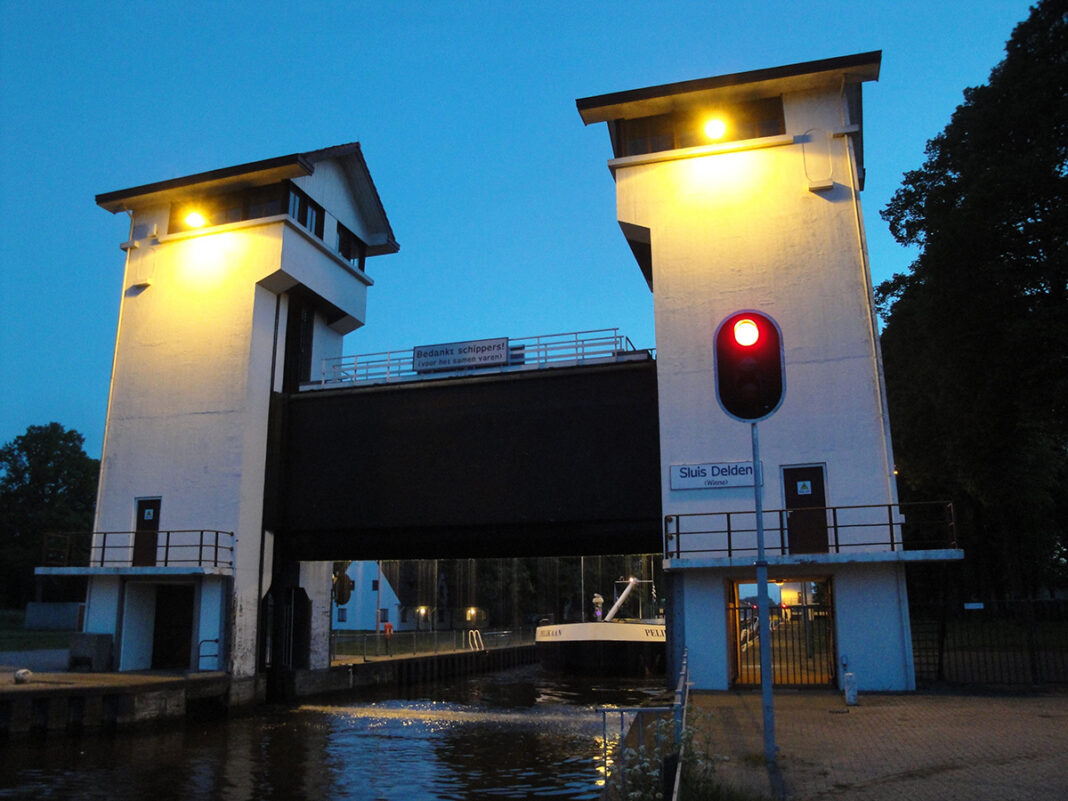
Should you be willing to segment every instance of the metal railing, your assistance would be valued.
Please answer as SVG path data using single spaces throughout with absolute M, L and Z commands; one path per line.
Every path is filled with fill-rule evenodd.
M 673 798 L 677 798 L 682 769 L 683 747 L 689 697 L 688 656 L 684 648 L 672 704 L 667 706 L 621 707 L 604 707 L 597 709 L 601 716 L 602 770 L 605 786 L 604 798 L 628 798 L 633 777 L 628 777 L 628 769 L 633 770 L 636 764 L 649 764 L 654 761 L 664 770 L 672 772 Z M 648 750 L 652 750 L 655 760 L 638 758 Z M 655 777 L 655 783 L 664 787 L 663 776 Z M 642 776 L 643 784 L 651 777 Z M 663 724 L 670 720 L 670 727 Z
M 198 641 L 196 652 L 195 665 L 198 672 L 203 671 L 202 661 L 206 658 L 211 659 L 215 659 L 216 663 L 215 670 L 221 670 L 221 646 L 219 638 L 209 638 Z M 213 644 L 215 645 L 214 653 L 203 653 L 203 646 Z
M 1068 599 L 1021 599 L 951 604 L 935 603 L 920 599 L 909 601 L 915 674 L 920 685 L 942 682 L 979 685 L 1041 686 L 1068 683 Z
M 790 555 L 824 553 L 872 552 L 955 548 L 955 523 L 952 503 L 947 502 L 920 502 L 914 503 L 844 506 L 786 510 L 765 510 L 762 517 L 767 554 Z M 757 554 L 755 511 L 694 513 L 664 516 L 664 558 L 700 557 L 725 558 Z
M 472 649 L 471 629 L 419 631 L 394 631 L 388 636 L 381 632 L 335 630 L 331 632 L 330 649 L 331 661 L 347 658 L 368 661 L 377 658 L 425 655 L 468 650 Z M 517 629 L 479 632 L 477 636 L 480 651 L 534 644 L 534 628 Z
M 135 565 L 134 552 L 143 548 L 152 557 L 148 566 L 233 568 L 234 532 L 204 529 L 188 529 L 151 532 L 124 531 L 53 533 L 44 536 L 44 567 L 90 566 L 95 567 L 130 567 Z M 138 537 L 152 537 L 156 539 L 146 545 L 136 544 Z
M 302 388 L 314 388 L 389 383 L 418 380 L 428 380 L 469 375 L 475 373 L 508 372 L 617 361 L 651 356 L 651 351 L 637 349 L 630 340 L 616 328 L 508 339 L 508 363 L 489 366 L 473 366 L 450 370 L 422 372 L 416 370 L 414 364 L 414 349 L 392 351 L 326 359 L 322 361 L 322 379 L 304 384 Z

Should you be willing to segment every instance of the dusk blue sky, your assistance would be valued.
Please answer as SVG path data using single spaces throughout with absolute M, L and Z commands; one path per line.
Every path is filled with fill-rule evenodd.
M 862 195 L 874 280 L 905 270 L 914 255 L 894 243 L 879 215 L 906 172 L 922 164 L 925 142 L 943 129 L 966 87 L 984 83 L 1029 4 L 1023 0 L 663 2 L 137 2 L 0 0 L 0 269 L 5 303 L 0 332 L 0 444 L 33 425 L 56 421 L 84 433 L 89 455 L 100 456 L 121 285 L 129 217 L 102 211 L 93 200 L 100 193 L 266 158 L 359 140 L 400 246 L 399 254 L 371 259 L 367 325 L 346 338 L 346 354 L 368 353 L 457 340 L 618 328 L 640 347 L 654 347 L 651 296 L 616 224 L 608 135 L 603 125 L 584 127 L 574 106 L 579 97 L 882 49 L 881 80 L 863 85 L 867 188 Z

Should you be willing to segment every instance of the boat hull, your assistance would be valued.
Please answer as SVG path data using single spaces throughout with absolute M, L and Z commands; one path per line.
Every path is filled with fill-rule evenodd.
M 561 624 L 541 626 L 536 630 L 536 649 L 539 661 L 547 669 L 564 672 L 603 676 L 637 676 L 663 674 L 665 669 L 666 649 L 666 631 L 663 622 L 633 621 Z

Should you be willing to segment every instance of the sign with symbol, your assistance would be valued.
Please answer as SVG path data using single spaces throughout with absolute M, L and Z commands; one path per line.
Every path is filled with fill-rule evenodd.
M 154 509 L 150 508 L 146 508 L 144 511 L 144 520 L 154 520 Z
M 797 494 L 800 496 L 812 495 L 812 481 L 810 480 L 797 481 Z

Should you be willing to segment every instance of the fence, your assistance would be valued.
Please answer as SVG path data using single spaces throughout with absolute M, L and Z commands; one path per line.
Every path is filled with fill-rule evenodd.
M 605 799 L 624 799 L 638 796 L 647 797 L 640 792 L 661 788 L 662 796 L 652 792 L 648 797 L 677 798 L 681 776 L 684 740 L 689 696 L 688 657 L 684 649 L 672 706 L 608 707 L 598 709 L 602 719 L 602 769 Z
M 815 604 L 796 604 L 785 608 L 779 607 L 772 608 L 769 623 L 771 630 L 773 684 L 777 686 L 834 686 L 836 675 L 833 612 L 829 605 Z M 738 686 L 760 686 L 759 621 L 756 608 L 747 604 L 729 606 L 731 622 L 736 635 L 736 653 L 734 684 Z
M 762 519 L 766 549 L 769 554 L 830 553 L 955 548 L 953 505 L 947 502 L 919 503 L 866 505 L 789 509 L 764 510 Z M 757 523 L 755 510 L 667 515 L 664 521 L 664 558 L 726 558 L 755 555 L 757 551 Z
M 148 545 L 148 563 L 152 566 L 177 567 L 205 567 L 233 569 L 233 532 L 203 529 L 186 530 L 77 532 L 46 534 L 43 541 L 42 567 L 84 566 L 101 567 L 126 567 L 136 564 L 135 551 L 140 550 L 142 538 Z
M 366 661 L 382 658 L 423 655 L 465 650 L 486 650 L 532 644 L 534 640 L 534 628 L 482 632 L 472 629 L 421 631 L 395 631 L 389 636 L 381 632 L 350 631 L 336 630 L 331 633 L 331 661 L 357 658 Z
M 1068 684 L 1068 600 L 1037 600 L 1031 599 L 955 605 L 912 603 L 910 608 L 915 671 L 918 684 L 938 682 L 1001 685 L 1029 685 Z
M 322 379 L 308 383 L 305 388 L 387 383 L 448 377 L 486 371 L 505 372 L 616 361 L 644 356 L 648 359 L 650 352 L 637 350 L 631 341 L 617 329 L 594 330 L 546 335 L 507 340 L 507 358 L 503 363 L 480 366 L 476 364 L 446 370 L 418 371 L 413 349 L 341 357 L 322 360 Z

